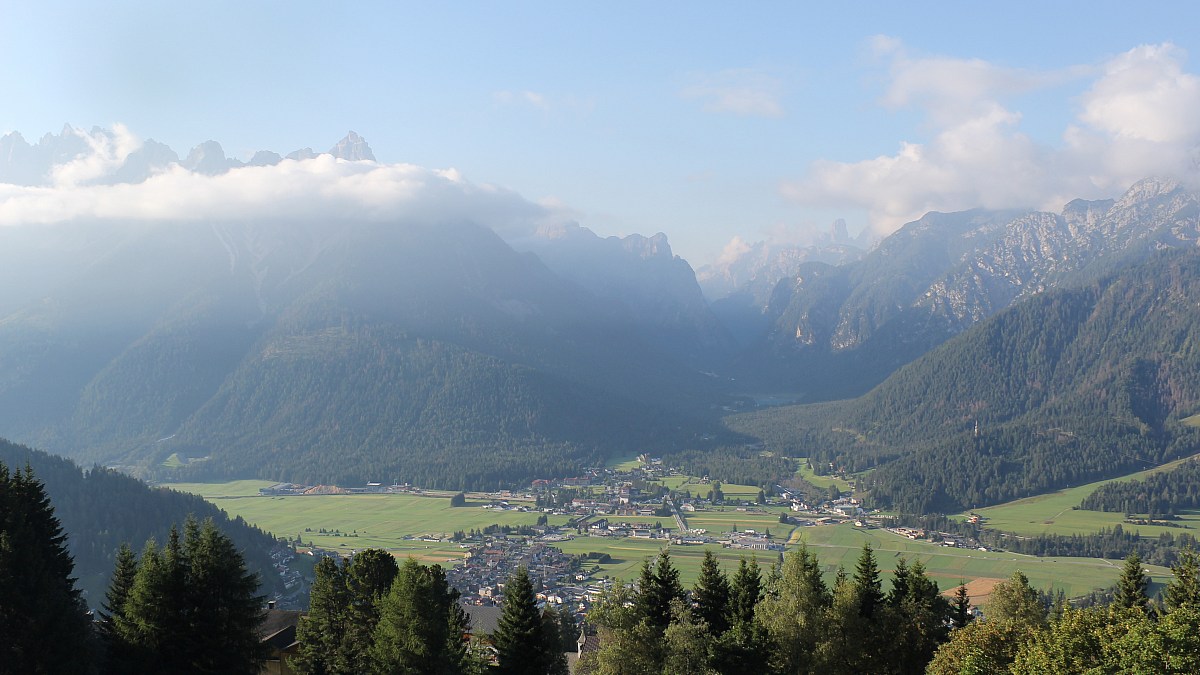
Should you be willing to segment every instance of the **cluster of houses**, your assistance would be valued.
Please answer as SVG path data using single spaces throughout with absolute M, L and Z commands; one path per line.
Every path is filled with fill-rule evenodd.
M 950 533 L 907 527 L 888 527 L 887 530 L 901 536 L 914 540 L 926 540 L 944 547 L 961 548 L 971 548 L 983 551 L 989 550 L 973 538 Z
M 542 543 L 496 537 L 470 549 L 464 561 L 447 572 L 447 581 L 461 592 L 461 601 L 468 605 L 483 606 L 497 605 L 501 601 L 506 580 L 522 565 L 526 568 L 536 591 L 538 600 L 548 605 L 565 605 L 577 614 L 584 615 L 602 591 L 602 584 L 591 580 L 579 557 L 562 553 L 559 549 Z

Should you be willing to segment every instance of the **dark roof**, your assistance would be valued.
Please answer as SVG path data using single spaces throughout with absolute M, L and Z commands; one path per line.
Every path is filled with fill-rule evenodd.
M 259 625 L 258 632 L 260 640 L 266 640 L 278 634 L 288 628 L 294 629 L 297 625 L 303 612 L 295 610 L 268 609 L 265 614 L 263 622 Z
M 475 635 L 484 635 L 493 633 L 497 630 L 502 612 L 502 606 L 487 606 L 464 604 L 463 608 L 470 619 L 471 625 L 471 633 Z

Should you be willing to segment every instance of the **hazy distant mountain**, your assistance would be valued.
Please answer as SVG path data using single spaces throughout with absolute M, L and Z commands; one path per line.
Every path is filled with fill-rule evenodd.
M 731 248 L 715 262 L 698 269 L 697 279 L 715 314 L 742 346 L 751 345 L 760 339 L 772 323 L 769 310 L 772 294 L 782 280 L 794 278 L 808 262 L 837 266 L 859 260 L 865 253 L 865 246 L 847 234 L 845 221 L 838 219 L 818 242 L 810 245 L 774 244 L 763 242 Z
M 851 401 L 775 409 L 732 418 L 732 427 L 767 438 L 777 448 L 853 470 L 882 465 L 867 479 L 877 500 L 909 511 L 952 510 L 981 506 L 1138 470 L 1196 451 L 1200 431 L 1181 422 L 1200 411 L 1200 311 L 1193 311 L 1200 292 L 1200 251 L 1190 248 L 1151 254 L 1145 262 L 1076 288 L 1038 293 L 987 319 L 895 373 L 867 395 Z M 1165 204 L 1173 199 L 1168 191 L 1139 189 L 1135 202 Z M 1174 209 L 1150 209 L 1162 214 Z
M 664 354 L 698 366 L 710 368 L 732 356 L 734 344 L 729 334 L 713 314 L 701 292 L 692 268 L 685 260 L 673 254 L 666 236 L 660 233 L 648 238 L 640 235 L 601 238 L 588 229 L 573 224 L 542 229 L 537 237 L 525 239 L 513 245 L 537 254 L 550 269 L 560 276 L 580 285 L 600 298 L 619 303 L 647 341 L 661 349 Z
M 892 234 L 860 262 L 835 267 L 808 264 L 797 275 L 776 285 L 767 313 L 773 323 L 763 342 L 745 353 L 742 363 L 750 372 L 782 373 L 813 398 L 838 398 L 862 393 L 899 367 L 956 334 L 1018 300 L 1065 283 L 1093 278 L 1118 266 L 1140 260 L 1159 248 L 1194 245 L 1200 238 L 1196 195 L 1169 181 L 1149 179 L 1136 184 L 1119 201 L 1071 202 L 1061 214 L 980 210 L 949 214 L 932 213 Z
M 174 164 L 204 175 L 217 175 L 241 166 L 266 166 L 278 164 L 282 159 L 277 153 L 266 150 L 259 151 L 247 162 L 228 157 L 218 142 L 210 140 L 194 146 L 182 160 L 169 146 L 148 139 L 120 160 L 120 164 L 101 174 L 87 177 L 85 183 L 107 184 L 140 182 Z M 59 134 L 48 133 L 31 145 L 19 132 L 12 132 L 0 137 L 0 183 L 28 186 L 54 183 L 53 171 L 77 159 L 94 156 L 95 150 L 83 134 L 66 124 Z M 352 130 L 326 153 L 340 159 L 376 161 L 366 140 Z M 95 127 L 87 135 L 115 144 L 120 142 L 117 132 Z M 307 147 L 288 154 L 287 159 L 310 159 L 319 155 Z
M 258 475 L 316 482 L 398 478 L 429 484 L 476 487 L 541 475 L 565 475 L 614 453 L 673 446 L 712 430 L 700 418 L 722 399 L 712 379 L 693 372 L 646 342 L 627 313 L 553 274 L 537 258 L 516 253 L 487 228 L 466 224 L 170 224 L 110 229 L 111 244 L 71 254 L 79 264 L 30 285 L 27 303 L 10 298 L 0 322 L 0 429 L 7 435 L 92 461 L 153 464 L 176 452 L 209 459 L 192 468 L 207 475 Z M 1 256 L 17 257 L 40 241 L 0 231 L 10 244 Z
M 347 135 L 332 148 L 328 153 L 337 158 L 353 161 L 366 160 L 375 161 L 375 158 L 367 143 L 363 138 L 353 131 L 349 131 Z

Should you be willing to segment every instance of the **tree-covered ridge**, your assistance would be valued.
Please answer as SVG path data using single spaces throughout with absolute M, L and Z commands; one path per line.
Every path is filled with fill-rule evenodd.
M 198 496 L 164 489 L 155 489 L 136 479 L 102 467 L 83 470 L 69 460 L 0 439 L 0 461 L 14 467 L 30 466 L 43 484 L 67 537 L 66 546 L 74 560 L 75 572 L 91 606 L 98 608 L 121 545 L 127 542 L 138 549 L 150 538 L 166 542 L 172 524 L 186 520 L 189 515 L 212 521 L 244 552 L 251 569 L 261 574 L 268 591 L 274 591 L 277 578 L 269 553 L 276 543 L 273 537 L 247 524 L 239 518 L 232 520 L 222 511 Z
M 155 471 L 173 454 L 210 461 L 188 465 L 192 478 L 235 475 L 308 482 L 410 481 L 429 486 L 487 488 L 543 477 L 568 476 L 613 454 L 682 447 L 700 436 L 722 434 L 710 410 L 725 399 L 720 381 L 680 362 L 671 351 L 647 340 L 623 304 L 599 297 L 555 275 L 531 254 L 518 254 L 488 229 L 464 222 L 429 226 L 354 222 L 290 227 L 278 223 L 181 225 L 177 228 L 117 229 L 124 239 L 81 266 L 76 276 L 0 314 L 0 433 L 83 459 Z
M 1200 294 L 1200 255 L 1192 250 L 1157 254 L 1150 261 L 1080 289 L 1044 293 L 993 317 L 904 368 L 867 395 L 846 403 L 778 409 L 730 418 L 733 429 L 758 436 L 786 454 L 809 456 L 819 470 L 831 465 L 853 471 L 879 466 L 868 481 L 877 502 L 907 511 L 949 510 L 981 506 L 1145 468 L 1191 453 L 1200 445 L 1200 431 L 1179 422 L 1200 408 L 1200 355 L 1193 347 L 1200 339 L 1200 313 L 1187 310 Z
M 1145 514 L 1152 518 L 1176 515 L 1180 510 L 1200 508 L 1200 460 L 1192 459 L 1171 470 L 1148 476 L 1141 480 L 1113 482 L 1102 486 L 1083 500 L 1079 507 L 1085 510 L 1119 512 L 1134 514 Z

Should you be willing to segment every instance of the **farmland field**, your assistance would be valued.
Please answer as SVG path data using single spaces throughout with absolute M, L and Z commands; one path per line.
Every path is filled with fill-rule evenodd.
M 1096 482 L 973 511 L 986 518 L 985 525 L 990 528 L 1023 535 L 1052 534 L 1088 534 L 1123 523 L 1124 515 L 1120 513 L 1087 511 L 1076 509 L 1083 499 L 1107 483 L 1142 479 L 1149 475 L 1169 470 L 1186 461 L 1191 457 L 1171 462 L 1155 468 L 1121 477 Z M 1122 525 L 1124 528 L 1137 530 L 1144 536 L 1156 536 L 1165 532 L 1176 534 L 1200 529 L 1200 515 L 1183 513 L 1179 523 L 1188 529 L 1153 526 Z
M 807 458 L 796 458 L 799 467 L 796 476 L 819 488 L 827 488 L 834 484 L 841 492 L 852 492 L 852 487 L 849 481 L 835 476 L 829 476 L 817 475 L 807 464 Z
M 267 481 L 239 481 L 221 484 L 176 484 L 169 487 L 201 494 L 221 508 L 279 536 L 299 537 L 320 547 L 347 551 L 370 547 L 384 548 L 399 556 L 413 556 L 425 562 L 453 563 L 464 555 L 464 550 L 455 543 L 421 540 L 422 535 L 437 537 L 492 524 L 533 525 L 539 513 L 482 509 L 482 501 L 468 499 L 468 507 L 450 507 L 448 498 L 404 494 L 339 495 L 263 497 L 256 493 Z M 856 528 L 848 524 L 800 527 L 778 523 L 778 509 L 756 514 L 727 507 L 724 511 L 702 511 L 686 515 L 689 527 L 707 529 L 714 534 L 732 529 L 770 530 L 777 540 L 806 541 L 819 558 L 830 584 L 839 564 L 851 571 L 865 541 L 873 545 L 886 581 L 899 556 L 921 561 L 944 590 L 958 584 L 960 580 L 1006 578 L 1020 568 L 1037 588 L 1061 588 L 1072 597 L 1113 584 L 1119 573 L 1119 562 L 1085 558 L 1038 558 L 1016 554 L 941 547 L 930 543 L 910 540 L 883 530 Z M 580 537 L 552 544 L 569 553 L 607 553 L 613 561 L 600 566 L 600 574 L 625 579 L 635 579 L 643 559 L 657 555 L 665 540 Z M 686 586 L 697 579 L 705 548 L 712 548 L 728 571 L 752 552 L 717 547 L 673 545 L 669 548 Z M 778 558 L 778 552 L 756 552 L 761 565 L 768 567 Z M 673 525 L 672 518 L 616 518 L 612 520 L 662 521 L 663 525 Z M 1161 583 L 1169 572 L 1151 567 L 1155 583 Z M 550 516 L 550 524 L 565 524 L 567 517 Z

